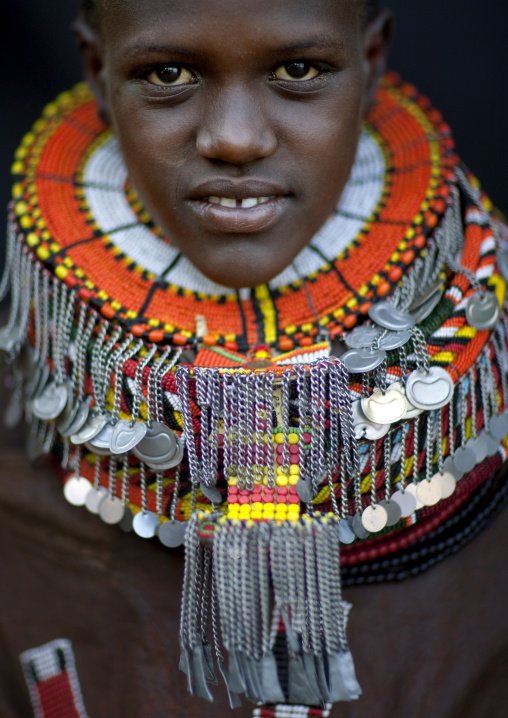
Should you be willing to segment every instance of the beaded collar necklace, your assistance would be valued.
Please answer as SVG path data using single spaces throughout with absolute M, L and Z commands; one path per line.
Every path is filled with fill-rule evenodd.
M 180 639 L 181 664 L 191 692 L 211 701 L 216 665 L 227 686 L 232 707 L 243 693 L 255 703 L 318 706 L 359 697 L 360 691 L 345 637 L 349 607 L 341 597 L 341 574 L 347 584 L 404 578 L 429 566 L 471 538 L 503 503 L 507 489 L 492 476 L 508 450 L 507 320 L 503 313 L 508 265 L 506 231 L 455 156 L 448 126 L 415 89 L 392 74 L 384 78 L 362 135 L 353 172 L 336 211 L 291 266 L 267 285 L 233 293 L 199 274 L 152 223 L 129 184 L 115 140 L 101 122 L 87 88 L 80 86 L 50 104 L 16 153 L 7 264 L 0 295 L 11 289 L 10 323 L 0 331 L 0 349 L 14 376 L 14 393 L 5 418 L 12 425 L 24 414 L 31 425 L 27 448 L 32 458 L 51 451 L 60 461 L 66 499 L 144 538 L 158 537 L 167 547 L 186 546 Z

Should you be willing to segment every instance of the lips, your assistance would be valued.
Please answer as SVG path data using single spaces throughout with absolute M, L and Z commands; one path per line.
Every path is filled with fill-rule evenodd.
M 270 181 L 254 179 L 236 181 L 226 178 L 219 178 L 199 184 L 189 195 L 188 205 L 203 228 L 214 233 L 249 233 L 258 232 L 269 228 L 275 224 L 283 213 L 291 197 L 287 189 Z

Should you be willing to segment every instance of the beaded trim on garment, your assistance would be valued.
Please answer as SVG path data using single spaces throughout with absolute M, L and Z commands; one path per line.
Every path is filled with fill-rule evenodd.
M 241 692 L 259 703 L 317 705 L 356 698 L 360 693 L 345 636 L 349 608 L 341 598 L 339 551 L 347 584 L 367 579 L 404 578 L 425 563 L 408 558 L 404 550 L 426 542 L 452 518 L 475 525 L 468 509 L 479 506 L 478 518 L 496 510 L 505 492 L 489 479 L 506 454 L 508 430 L 507 327 L 504 306 L 508 262 L 503 228 L 472 179 L 458 164 L 447 125 L 414 88 L 390 74 L 382 81 L 374 108 L 365 125 L 351 177 L 335 213 L 286 271 L 264 286 L 232 293 L 200 275 L 151 222 L 130 186 L 114 139 L 98 118 L 96 106 L 82 85 L 51 104 L 17 151 L 6 271 L 0 294 L 11 285 L 12 303 L 9 325 L 0 332 L 0 346 L 13 371 L 15 392 L 6 417 L 13 424 L 23 408 L 31 424 L 28 449 L 32 457 L 53 450 L 63 466 L 66 499 L 148 539 L 157 535 L 166 546 L 187 545 L 180 642 L 190 691 L 211 700 L 208 683 L 215 682 L 213 651 L 234 707 Z M 331 355 L 331 340 L 341 338 L 341 356 Z M 226 672 L 221 644 L 227 649 L 230 669 Z M 277 625 L 273 630 L 272 592 L 275 600 Z M 283 651 L 275 650 L 284 631 Z

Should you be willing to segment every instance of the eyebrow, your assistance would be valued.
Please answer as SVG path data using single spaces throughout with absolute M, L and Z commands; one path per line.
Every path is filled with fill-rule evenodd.
M 291 53 L 310 49 L 325 50 L 341 50 L 345 47 L 342 40 L 326 35 L 317 35 L 300 42 L 290 43 L 270 49 L 276 54 Z M 159 54 L 161 55 L 174 54 L 185 56 L 192 56 L 196 54 L 195 51 L 179 47 L 162 44 L 152 44 L 146 45 L 142 42 L 136 42 L 124 49 L 124 55 L 133 58 L 140 54 Z

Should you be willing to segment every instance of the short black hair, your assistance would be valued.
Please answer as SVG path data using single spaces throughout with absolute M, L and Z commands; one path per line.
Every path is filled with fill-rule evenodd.
M 99 4 L 100 0 L 81 0 L 81 15 L 90 28 L 96 31 L 99 30 L 100 24 L 100 11 Z M 365 22 L 367 24 L 375 18 L 379 12 L 380 8 L 380 4 L 379 0 L 362 0 L 364 12 Z

